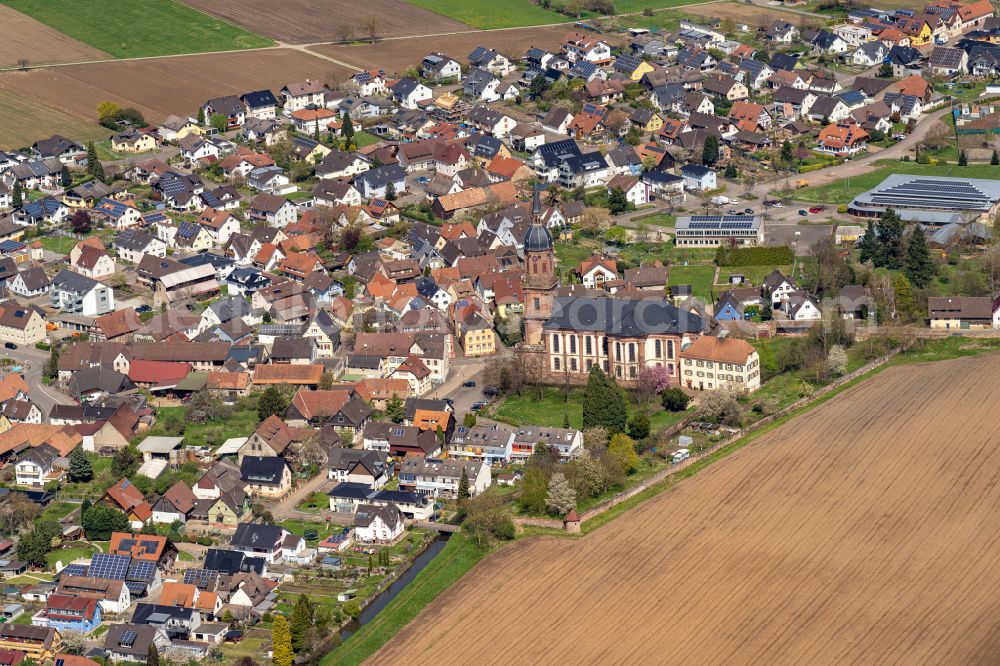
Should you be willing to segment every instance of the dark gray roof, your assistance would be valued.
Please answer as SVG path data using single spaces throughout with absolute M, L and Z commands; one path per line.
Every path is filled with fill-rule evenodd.
M 258 456 L 245 456 L 240 465 L 241 477 L 246 482 L 256 484 L 279 484 L 286 466 L 285 460 L 281 457 L 273 456 L 264 457 Z M 236 545 L 236 537 L 234 536 L 233 544 Z
M 250 523 L 240 523 L 237 528 L 231 540 L 231 544 L 236 548 L 269 548 L 283 539 L 285 530 L 281 526 Z M 284 459 L 277 458 L 281 462 L 284 466 Z
M 654 298 L 637 300 L 584 297 L 576 298 L 556 297 L 552 317 L 545 324 L 545 329 L 571 329 L 579 331 L 595 331 L 627 337 L 643 337 L 652 333 L 680 334 L 700 331 L 703 323 L 701 318 L 681 311 L 666 299 Z

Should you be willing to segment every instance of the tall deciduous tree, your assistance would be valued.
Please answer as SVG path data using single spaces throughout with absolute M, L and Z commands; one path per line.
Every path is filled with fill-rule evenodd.
M 546 500 L 546 508 L 549 513 L 558 516 L 565 516 L 570 510 L 575 509 L 577 501 L 576 491 L 571 487 L 565 475 L 561 472 L 556 472 L 551 477 L 548 488 L 548 496 Z
M 619 433 L 612 437 L 608 447 L 608 452 L 621 466 L 628 475 L 635 472 L 638 466 L 639 458 L 635 450 L 634 441 L 625 434 Z

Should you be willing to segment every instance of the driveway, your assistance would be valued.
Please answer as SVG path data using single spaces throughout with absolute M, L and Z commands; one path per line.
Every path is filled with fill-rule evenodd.
M 276 522 L 295 517 L 299 512 L 294 509 L 307 497 L 316 492 L 332 488 L 335 482 L 327 478 L 325 471 L 302 484 L 301 484 L 288 496 L 280 501 L 268 504 L 269 509 Z

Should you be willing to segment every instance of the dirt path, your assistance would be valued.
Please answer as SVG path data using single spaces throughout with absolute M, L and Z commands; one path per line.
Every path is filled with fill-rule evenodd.
M 272 503 L 269 508 L 276 522 L 294 517 L 300 512 L 296 511 L 296 507 L 308 496 L 315 492 L 320 491 L 327 483 L 332 486 L 333 482 L 327 478 L 326 473 L 321 473 L 304 483 L 298 486 L 290 495 L 276 503 Z

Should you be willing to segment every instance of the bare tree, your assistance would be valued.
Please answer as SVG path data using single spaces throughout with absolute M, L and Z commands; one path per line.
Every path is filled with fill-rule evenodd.
M 347 43 L 351 40 L 352 34 L 352 30 L 350 25 L 346 23 L 342 23 L 337 26 L 335 30 L 335 35 L 336 41 L 343 43 Z
M 372 15 L 365 19 L 363 26 L 364 32 L 373 45 L 377 40 L 379 25 L 377 17 Z

